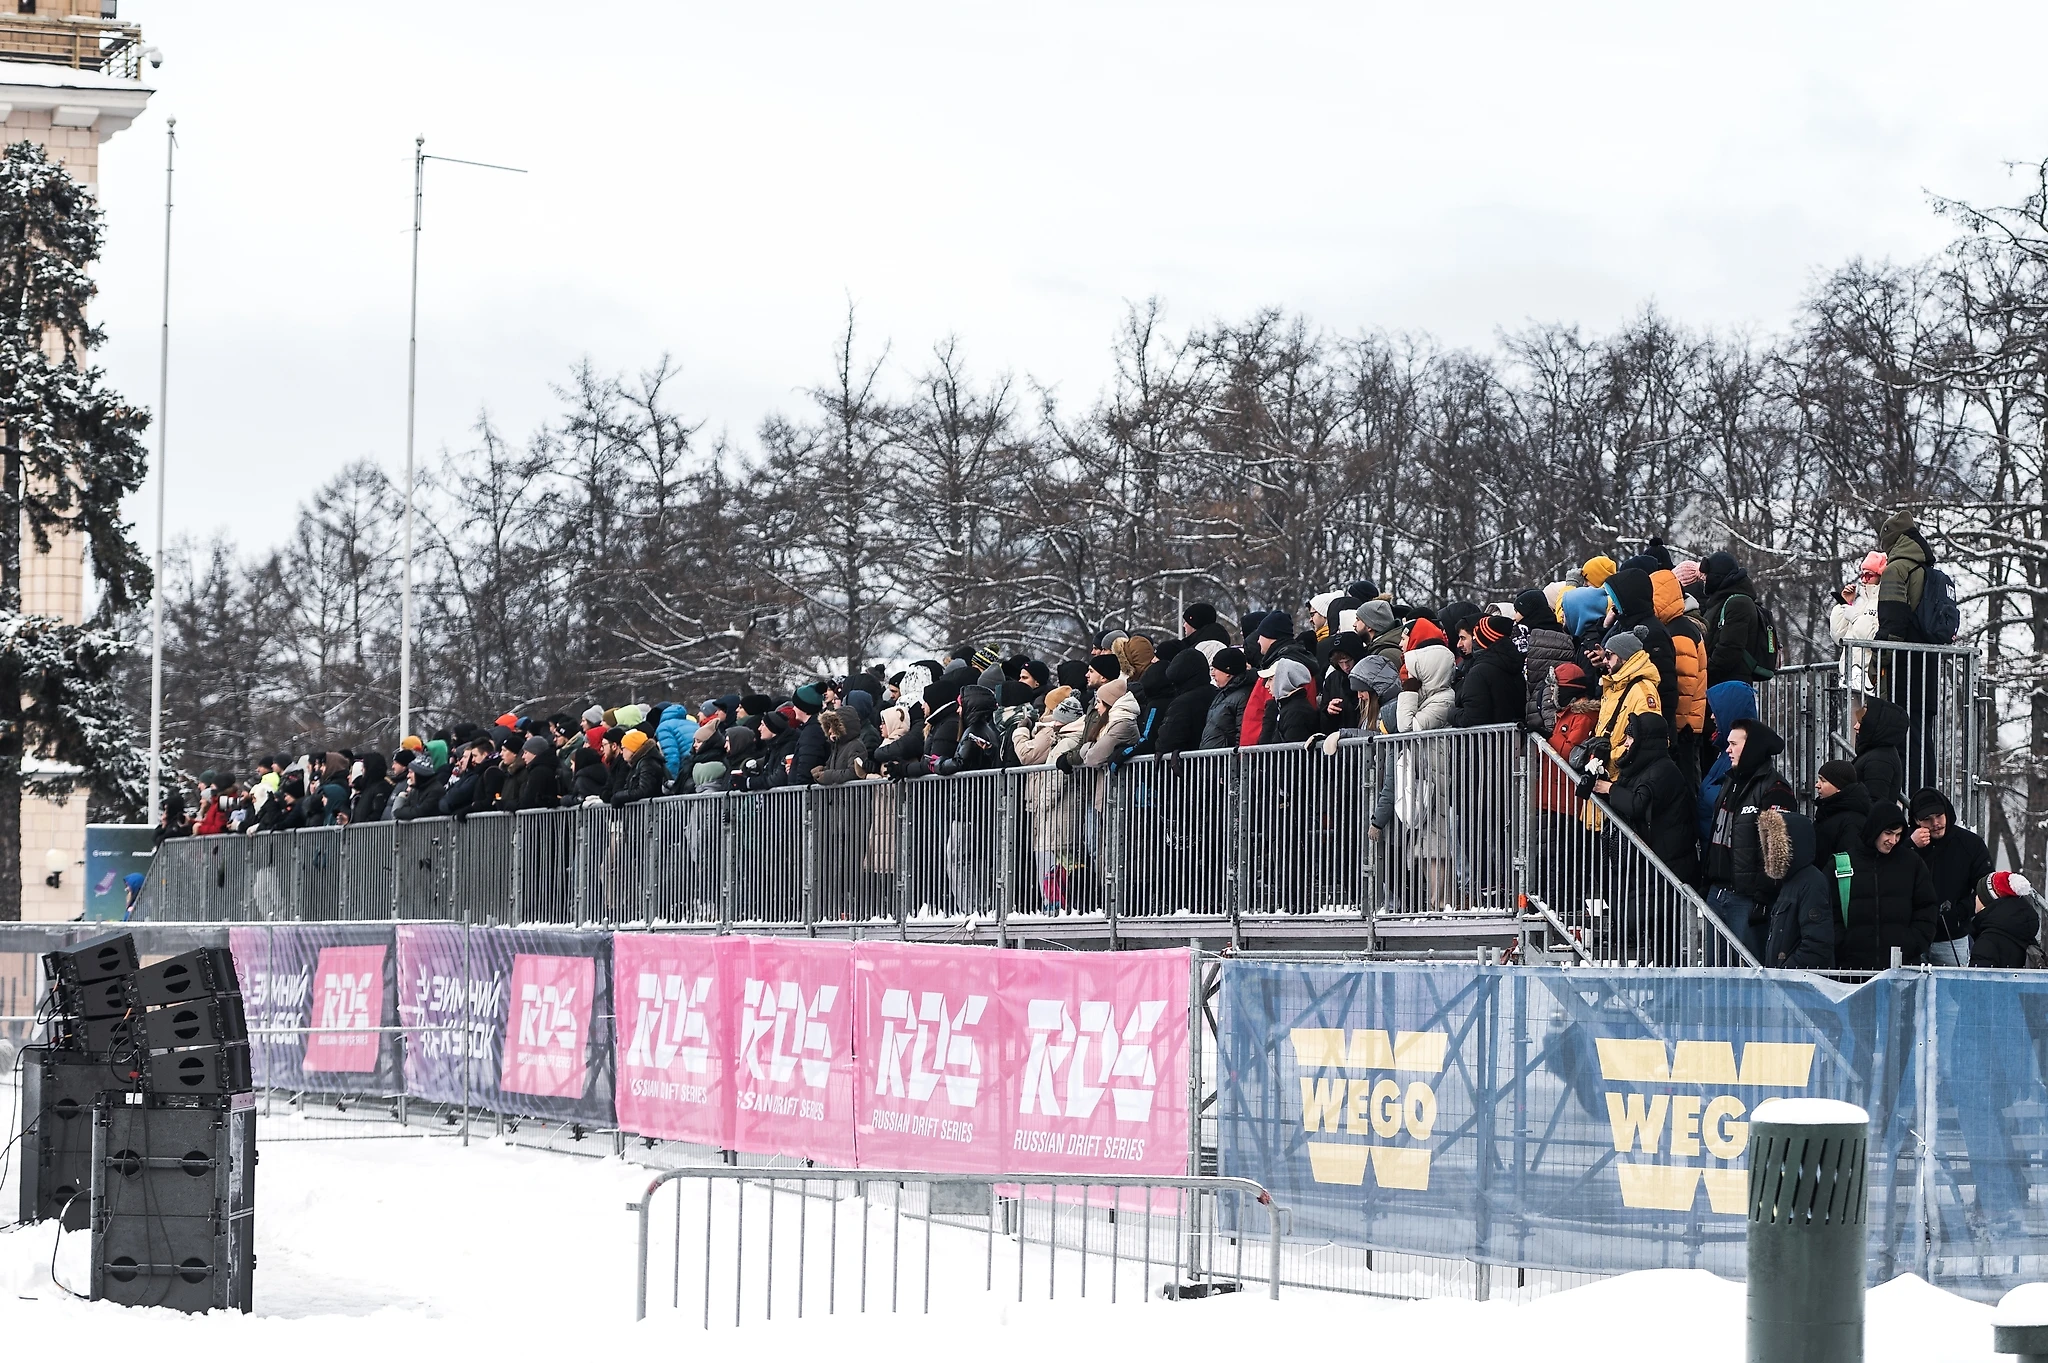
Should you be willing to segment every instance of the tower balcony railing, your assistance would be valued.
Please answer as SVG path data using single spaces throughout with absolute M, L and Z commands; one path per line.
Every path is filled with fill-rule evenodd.
M 62 66 L 129 80 L 139 78 L 143 47 L 139 25 L 79 16 L 45 17 L 22 14 L 0 15 L 0 61 Z

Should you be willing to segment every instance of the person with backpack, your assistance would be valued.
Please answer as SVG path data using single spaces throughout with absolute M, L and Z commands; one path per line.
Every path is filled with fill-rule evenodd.
M 1761 962 L 1766 968 L 1792 970 L 1832 970 L 1836 959 L 1836 937 L 1847 898 L 1838 892 L 1835 880 L 1815 864 L 1814 823 L 1795 811 L 1770 809 L 1759 812 L 1757 826 L 1765 874 L 1778 884 L 1772 903 Z
M 1975 915 L 1974 896 L 1977 885 L 1993 871 L 1993 859 L 1983 838 L 1958 823 L 1953 805 L 1939 790 L 1929 787 L 1914 792 L 1907 814 L 1914 825 L 1909 838 L 1930 871 L 1941 918 L 1940 929 L 1926 956 L 1932 964 L 1959 966 L 1975 965 L 1972 955 Z
M 1774 622 L 1759 601 L 1747 573 L 1730 553 L 1718 551 L 1701 561 L 1702 584 L 1709 595 L 1702 608 L 1707 656 L 1707 687 L 1731 680 L 1758 682 L 1776 674 L 1778 646 Z
M 1951 579 L 1936 566 L 1935 556 L 1910 511 L 1895 512 L 1879 530 L 1879 546 L 1886 559 L 1878 585 L 1877 632 L 1878 640 L 1944 645 L 1953 644 L 1960 630 L 1960 616 Z

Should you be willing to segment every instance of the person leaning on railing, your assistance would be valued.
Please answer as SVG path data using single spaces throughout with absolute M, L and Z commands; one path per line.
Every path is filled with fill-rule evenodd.
M 1725 739 L 1731 765 L 1715 809 L 1705 852 L 1703 876 L 1707 906 L 1733 936 L 1759 958 L 1764 949 L 1764 927 L 1778 888 L 1764 868 L 1757 819 L 1765 809 L 1797 810 L 1796 794 L 1771 762 L 1785 747 L 1780 735 L 1759 720 L 1747 719 L 1732 723 Z

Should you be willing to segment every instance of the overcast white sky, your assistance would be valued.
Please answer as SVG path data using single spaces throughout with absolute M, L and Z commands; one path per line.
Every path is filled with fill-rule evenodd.
M 555 410 L 548 389 L 579 356 L 616 371 L 675 355 L 685 409 L 750 444 L 760 418 L 821 378 L 849 296 L 906 373 L 941 335 L 957 332 L 981 373 L 1007 368 L 1085 402 L 1106 376 L 1108 343 L 1127 301 L 1160 295 L 1177 325 L 1274 303 L 1336 330 L 1425 328 L 1455 343 L 1488 345 L 1498 327 L 1559 318 L 1605 329 L 1651 300 L 1684 321 L 1776 329 L 1818 270 L 1853 256 L 1915 258 L 1946 240 L 1925 191 L 2001 201 L 2017 193 L 2003 163 L 2048 156 L 2048 104 L 2040 99 L 2048 4 L 1540 4 L 908 4 L 374 3 L 262 5 L 121 0 L 165 56 L 150 114 L 101 149 L 111 239 L 101 273 L 106 368 L 132 399 L 156 403 L 164 116 L 179 119 L 168 520 L 172 533 L 228 530 L 249 549 L 281 539 L 299 500 L 354 456 L 402 468 L 412 137 L 437 153 L 531 167 L 527 177 L 430 164 L 421 298 L 420 451 L 461 443 L 480 407 L 518 436 Z M 147 544 L 155 497 L 146 490 L 135 516 Z

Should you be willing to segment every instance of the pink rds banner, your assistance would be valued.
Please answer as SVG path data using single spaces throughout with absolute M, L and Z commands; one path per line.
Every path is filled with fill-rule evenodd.
M 727 960 L 744 954 L 743 939 L 620 933 L 613 937 L 613 988 L 617 1014 L 616 1110 L 621 1129 L 656 1138 L 684 1140 L 733 1149 L 732 1055 Z
M 384 968 L 387 946 L 381 945 L 321 947 L 312 977 L 311 1030 L 306 1037 L 301 1069 L 310 1072 L 372 1073 L 377 1069 L 384 998 Z
M 1001 953 L 986 948 L 862 942 L 854 950 L 859 993 L 860 1108 L 856 1132 L 863 1167 L 962 1172 L 1000 1171 L 1008 1167 L 1004 1159 L 1006 1104 L 1001 1070 Z
M 1000 1169 L 1009 1171 L 1171 1175 L 1188 1171 L 1189 956 L 1185 950 L 1104 953 L 1003 952 L 1002 1002 L 1007 1106 Z
M 782 1154 L 842 1166 L 854 1164 L 856 1091 L 854 970 L 855 949 L 851 944 L 787 938 L 735 938 L 725 961 L 727 1006 L 735 1020 L 732 1148 L 752 1153 Z
M 595 961 L 589 956 L 521 954 L 514 956 L 500 1086 L 505 1091 L 546 1097 L 577 1098 L 583 1095 L 588 1065 L 586 1054 L 595 989 Z

